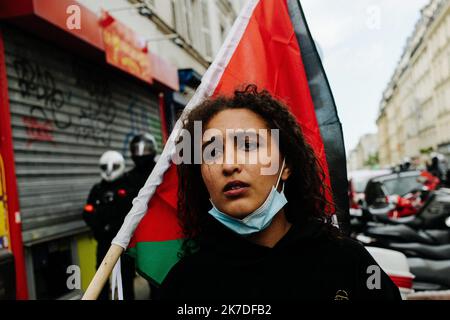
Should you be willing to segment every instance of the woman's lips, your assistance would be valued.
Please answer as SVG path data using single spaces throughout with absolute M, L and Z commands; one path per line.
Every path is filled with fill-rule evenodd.
M 246 193 L 249 187 L 249 184 L 239 180 L 234 180 L 229 182 L 224 186 L 223 191 L 225 196 L 228 197 L 238 197 L 244 195 L 245 191 Z
M 236 197 L 244 195 L 248 190 L 248 187 L 240 187 L 238 188 L 229 190 L 224 192 L 224 195 L 228 197 Z

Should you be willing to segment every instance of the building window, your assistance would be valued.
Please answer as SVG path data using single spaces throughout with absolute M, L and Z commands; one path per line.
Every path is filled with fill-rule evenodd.
M 188 10 L 187 6 L 189 6 L 190 2 L 189 0 L 172 0 L 172 13 L 173 17 L 174 27 L 178 34 L 180 34 L 186 42 L 190 43 L 192 38 L 191 37 L 190 24 L 188 19 L 190 14 L 189 10 Z
M 192 27 L 194 27 L 194 22 L 192 18 L 192 10 L 191 3 L 192 5 L 192 0 L 185 0 L 183 8 L 184 10 L 183 15 L 185 16 L 186 26 L 186 38 L 188 42 L 192 43 L 193 38 L 192 35 Z
M 178 27 L 176 19 L 176 9 L 175 0 L 171 0 L 171 10 L 172 26 L 176 31 L 178 28 Z
M 190 17 L 189 15 L 192 35 L 192 39 L 193 45 L 198 51 L 203 53 L 203 40 L 201 35 L 202 21 L 203 20 L 201 8 L 201 1 L 199 0 L 191 0 L 190 7 Z
M 211 37 L 210 28 L 209 17 L 210 17 L 209 13 L 207 0 L 201 0 L 201 14 L 202 20 L 201 18 L 202 24 L 201 31 L 202 37 L 204 41 L 204 52 L 207 57 L 210 58 L 213 56 L 212 50 Z

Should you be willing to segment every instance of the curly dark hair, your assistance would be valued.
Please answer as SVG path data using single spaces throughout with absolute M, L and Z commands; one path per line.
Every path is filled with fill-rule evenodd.
M 334 210 L 335 206 L 326 199 L 326 192 L 327 188 L 324 182 L 325 174 L 312 148 L 306 141 L 297 120 L 285 105 L 265 90 L 258 91 L 257 85 L 250 84 L 241 89 L 235 90 L 233 96 L 217 96 L 204 101 L 190 112 L 184 120 L 183 129 L 189 130 L 190 135 L 194 136 L 194 121 L 202 121 L 204 128 L 212 118 L 221 111 L 228 109 L 240 109 L 244 108 L 252 111 L 263 118 L 268 129 L 279 129 L 279 150 L 286 160 L 286 165 L 291 169 L 291 173 L 285 184 L 285 195 L 288 201 L 285 210 L 286 217 L 290 223 L 302 223 L 314 218 L 322 220 L 327 227 L 331 225 L 330 215 L 325 213 Z M 185 254 L 192 245 L 191 240 L 194 240 L 206 231 L 206 222 L 211 205 L 209 201 L 209 194 L 203 180 L 200 169 L 200 164 L 183 164 L 177 166 L 179 180 L 178 191 L 178 211 L 180 224 L 186 240 L 184 246 Z M 194 152 L 193 144 L 190 149 Z

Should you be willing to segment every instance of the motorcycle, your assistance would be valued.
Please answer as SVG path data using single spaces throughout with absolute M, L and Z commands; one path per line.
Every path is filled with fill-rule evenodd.
M 357 217 L 352 216 L 351 221 L 351 226 L 353 233 L 360 233 L 369 228 L 390 225 L 405 225 L 415 230 L 428 229 L 447 230 L 448 228 L 446 221 L 450 216 L 450 189 L 446 188 L 442 188 L 435 191 L 432 191 L 416 215 L 394 219 L 389 217 L 388 212 L 394 209 L 395 205 L 391 202 L 389 206 L 380 208 L 372 207 L 365 208 L 362 215 Z
M 354 238 L 367 246 L 382 248 L 396 251 L 406 255 L 411 272 L 415 275 L 413 289 L 418 291 L 425 290 L 442 290 L 450 288 L 450 189 L 440 189 L 431 193 L 424 205 L 417 214 L 411 217 L 393 220 L 386 216 L 371 219 L 370 215 L 364 224 L 358 226 L 358 230 L 353 233 Z
M 426 259 L 416 258 L 408 258 L 407 260 L 410 268 L 410 272 L 415 276 L 413 283 L 413 289 L 416 291 L 431 291 L 446 290 L 450 289 L 450 260 L 442 261 L 434 261 Z
M 382 180 L 379 177 L 378 180 L 368 184 L 372 187 L 365 191 L 371 194 L 366 203 L 360 203 L 362 212 L 358 216 L 351 213 L 352 220 L 360 220 L 389 223 L 393 220 L 393 224 L 397 220 L 402 223 L 411 219 L 422 210 L 428 201 L 432 194 L 436 191 L 440 181 L 428 172 L 422 171 L 417 177 L 415 185 L 404 178 Z M 393 184 L 404 185 L 411 184 L 412 188 L 403 194 L 389 194 L 386 186 L 388 183 Z M 403 189 L 399 187 L 398 190 Z

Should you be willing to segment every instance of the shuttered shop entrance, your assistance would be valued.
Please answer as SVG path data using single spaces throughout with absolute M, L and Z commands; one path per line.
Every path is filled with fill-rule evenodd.
M 28 245 L 78 233 L 86 229 L 81 213 L 90 189 L 100 179 L 98 161 L 102 153 L 107 150 L 118 150 L 126 156 L 128 169 L 132 164 L 129 158 L 128 145 L 133 135 L 139 132 L 151 132 L 161 147 L 161 131 L 157 93 L 152 91 L 151 86 L 130 78 L 111 67 L 77 57 L 74 53 L 66 51 L 14 27 L 4 26 L 4 34 L 14 151 L 24 243 Z

